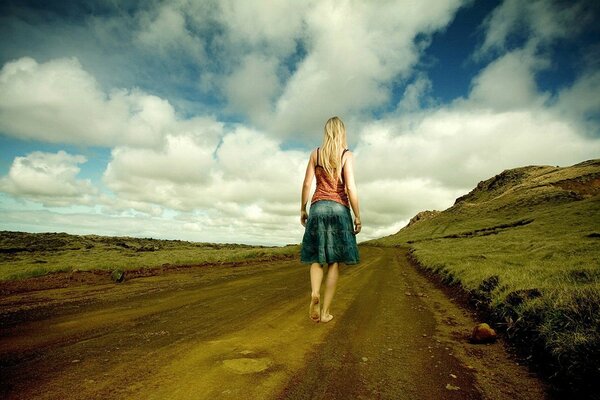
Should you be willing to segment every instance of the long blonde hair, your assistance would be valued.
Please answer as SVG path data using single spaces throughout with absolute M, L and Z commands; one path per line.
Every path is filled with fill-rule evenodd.
M 344 124 L 339 117 L 334 116 L 327 121 L 324 128 L 324 136 L 321 151 L 321 163 L 328 175 L 332 178 L 337 177 L 338 181 L 341 176 L 341 156 L 342 152 L 347 146 L 346 132 Z

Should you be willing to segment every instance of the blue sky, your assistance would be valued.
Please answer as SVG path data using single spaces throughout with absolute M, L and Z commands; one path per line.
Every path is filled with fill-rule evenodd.
M 395 232 L 420 210 L 446 208 L 480 181 L 509 168 L 532 164 L 569 165 L 600 155 L 600 29 L 597 24 L 600 8 L 595 1 L 471 1 L 443 0 L 414 2 L 286 1 L 114 1 L 65 2 L 2 1 L 0 11 L 0 229 L 145 236 L 203 241 L 267 244 L 298 243 L 302 237 L 298 213 L 301 182 L 310 150 L 320 144 L 323 124 L 330 115 L 339 115 L 346 123 L 350 146 L 356 155 L 358 187 L 364 226 L 361 241 Z

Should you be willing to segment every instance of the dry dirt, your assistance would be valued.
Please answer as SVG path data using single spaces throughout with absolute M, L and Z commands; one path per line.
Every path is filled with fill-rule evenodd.
M 330 323 L 314 323 L 309 319 L 310 287 L 308 267 L 297 260 L 238 266 L 219 266 L 186 268 L 155 276 L 139 277 L 121 283 L 77 281 L 67 286 L 4 294 L 0 299 L 0 397 L 6 399 L 432 399 L 548 399 L 543 383 L 505 351 L 502 341 L 484 345 L 469 344 L 467 338 L 476 321 L 472 315 L 458 305 L 408 263 L 404 250 L 361 247 L 361 265 L 342 267 L 331 313 L 335 316 Z

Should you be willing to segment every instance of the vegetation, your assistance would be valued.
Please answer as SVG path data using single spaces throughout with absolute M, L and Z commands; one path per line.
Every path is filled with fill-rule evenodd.
M 0 235 L 0 281 L 18 279 L 43 275 L 54 272 L 80 270 L 117 270 L 124 271 L 143 267 L 150 268 L 168 265 L 191 265 L 270 260 L 291 258 L 299 253 L 299 246 L 271 247 L 236 244 L 197 243 L 177 240 L 162 240 L 125 237 L 107 237 L 92 235 L 80 236 L 63 233 L 42 233 L 38 234 L 2 231 Z
M 394 235 L 368 242 L 380 246 L 410 246 L 412 256 L 423 267 L 440 274 L 446 283 L 458 285 L 467 292 L 475 305 L 495 321 L 495 326 L 505 331 L 506 336 L 530 357 L 538 362 L 558 385 L 570 391 L 598 386 L 600 349 L 600 160 L 592 160 L 569 167 L 532 166 L 509 170 L 481 183 L 468 194 L 459 198 L 453 206 L 440 213 L 433 213 L 411 224 Z

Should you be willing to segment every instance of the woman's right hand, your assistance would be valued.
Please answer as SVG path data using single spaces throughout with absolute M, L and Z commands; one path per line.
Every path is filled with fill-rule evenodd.
M 354 234 L 358 234 L 361 230 L 362 225 L 361 224 L 360 218 L 355 218 L 354 221 L 355 230 L 354 228 Z
M 308 218 L 308 213 L 305 211 L 301 211 L 301 216 L 300 221 L 301 219 L 301 224 L 304 226 L 306 226 L 306 222 Z

